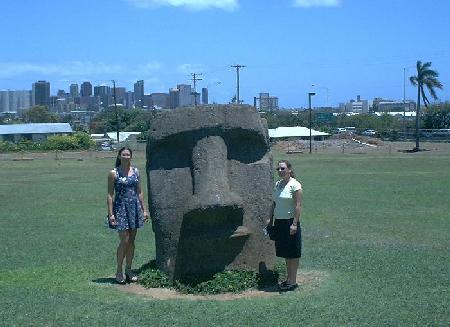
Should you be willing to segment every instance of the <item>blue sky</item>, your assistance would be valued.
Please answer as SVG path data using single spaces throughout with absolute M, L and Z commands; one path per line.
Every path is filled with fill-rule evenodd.
M 336 105 L 360 95 L 364 100 L 380 97 L 402 100 L 403 96 L 403 69 L 406 68 L 407 77 L 413 75 L 416 60 L 430 61 L 439 74 L 445 89 L 437 93 L 441 101 L 450 100 L 450 55 L 449 24 L 450 1 L 443 0 L 178 0 L 17 0 L 2 2 L 0 65 L 0 89 L 30 89 L 35 80 L 49 80 L 53 95 L 59 88 L 68 91 L 69 84 L 90 80 L 94 85 L 111 84 L 110 80 L 115 79 L 118 85 L 131 89 L 134 81 L 142 78 L 145 82 L 145 93 L 166 92 L 177 84 L 190 83 L 190 73 L 202 73 L 203 80 L 198 83 L 198 87 L 209 87 L 211 101 L 228 102 L 235 93 L 236 73 L 230 65 L 239 64 L 246 65 L 240 72 L 240 94 L 245 103 L 253 104 L 253 97 L 264 91 L 279 97 L 279 105 L 285 107 L 304 107 L 308 105 L 307 93 L 314 90 L 317 94 L 313 99 L 313 106 Z M 405 97 L 415 99 L 417 93 L 407 81 Z

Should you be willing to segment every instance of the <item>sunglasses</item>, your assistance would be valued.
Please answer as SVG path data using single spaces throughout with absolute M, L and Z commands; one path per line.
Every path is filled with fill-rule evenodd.
M 275 169 L 278 171 L 284 171 L 288 168 L 284 167 L 279 167 Z

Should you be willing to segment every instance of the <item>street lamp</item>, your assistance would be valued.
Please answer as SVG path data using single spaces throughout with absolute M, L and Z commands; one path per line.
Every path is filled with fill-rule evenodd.
M 311 101 L 311 97 L 315 95 L 317 93 L 311 92 L 308 93 L 309 109 L 309 134 L 310 132 L 309 141 L 309 152 L 311 155 L 312 151 L 312 130 L 311 132 L 312 124 L 312 114 Z

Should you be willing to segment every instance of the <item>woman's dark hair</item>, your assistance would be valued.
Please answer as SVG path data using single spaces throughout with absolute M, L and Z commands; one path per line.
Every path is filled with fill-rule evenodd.
M 291 171 L 290 173 L 290 177 L 295 178 L 295 175 L 290 162 L 286 160 L 281 160 L 277 162 L 279 163 L 278 164 L 282 163 L 286 164 L 287 168 Z
M 118 152 L 116 159 L 115 166 L 116 168 L 120 166 L 121 161 L 120 157 L 121 159 L 121 154 L 124 150 L 128 150 L 130 152 L 130 156 L 132 159 L 132 151 L 129 147 L 125 146 L 126 147 L 122 147 Z

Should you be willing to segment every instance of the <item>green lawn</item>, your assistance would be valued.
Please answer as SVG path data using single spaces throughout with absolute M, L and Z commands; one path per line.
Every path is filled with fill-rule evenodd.
M 2 232 L 0 263 L 0 325 L 10 326 L 121 325 L 172 326 L 248 325 L 267 326 L 381 326 L 450 326 L 450 219 L 450 156 L 399 154 L 389 156 L 300 154 L 289 156 L 304 187 L 303 237 L 304 249 L 300 273 L 314 272 L 324 276 L 318 285 L 301 285 L 298 291 L 273 297 L 226 301 L 156 300 L 124 293 L 104 281 L 114 274 L 116 235 L 102 226 L 102 219 L 106 211 L 106 177 L 114 159 L 60 160 L 0 161 L 0 228 Z M 153 234 L 149 225 L 138 233 L 135 267 L 139 267 L 155 257 Z M 134 162 L 144 172 L 144 160 L 140 157 Z

